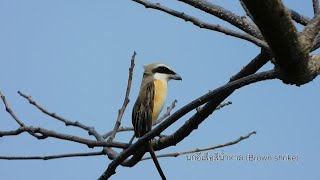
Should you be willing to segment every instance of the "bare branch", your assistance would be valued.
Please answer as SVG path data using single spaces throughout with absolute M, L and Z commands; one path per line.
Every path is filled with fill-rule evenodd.
M 104 155 L 104 152 L 102 151 L 97 151 L 97 152 L 79 153 L 61 154 L 57 155 L 41 156 L 0 156 L 0 160 L 50 160 L 63 158 L 78 157 L 96 156 Z
M 169 116 L 170 116 L 171 111 L 172 111 L 175 106 L 176 102 L 177 104 L 177 99 L 176 101 L 175 99 L 169 107 L 167 107 L 167 111 L 158 119 L 157 120 L 154 124 L 155 125 L 159 124 L 160 123 L 166 118 Z
M 161 137 L 158 141 L 154 142 L 153 143 L 153 147 L 156 151 L 157 150 L 174 145 L 181 141 L 183 139 L 180 134 L 183 134 L 187 126 L 186 126 L 179 128 L 176 132 L 169 136 L 163 137 Z M 246 76 L 254 73 L 259 70 L 262 66 L 268 62 L 267 56 L 263 56 L 257 55 L 261 57 L 260 58 L 256 58 L 253 60 L 238 73 L 234 77 L 230 82 L 242 78 Z M 120 165 L 125 166 L 133 167 L 143 156 L 145 152 L 145 150 L 140 148 L 130 160 L 126 160 Z M 219 106 L 219 102 L 220 103 L 234 92 L 234 90 L 230 90 L 232 91 L 226 91 L 220 95 L 220 98 L 216 97 L 217 99 L 212 100 L 212 102 L 208 107 L 212 106 L 211 112 L 212 111 L 213 113 L 214 109 L 212 108 Z M 175 141 L 174 139 L 177 134 L 181 137 Z M 202 111 L 198 112 L 197 116 L 201 117 L 201 112 Z M 169 143 L 164 144 L 161 142 L 165 141 Z M 211 105 L 215 102 L 217 103 L 213 106 Z M 196 117 L 195 119 L 194 117 L 193 121 L 197 121 Z M 202 122 L 198 122 L 199 124 Z M 244 73 L 239 73 L 242 72 Z
M 319 10 L 319 1 L 317 0 L 312 0 L 313 4 L 314 15 L 315 14 L 317 14 Z
M 54 113 L 49 112 L 41 106 L 32 100 L 31 96 L 26 95 L 21 92 L 18 92 L 20 95 L 28 100 L 30 104 L 32 104 L 40 110 L 46 114 L 65 123 L 66 125 L 70 125 L 78 127 L 88 131 L 89 135 L 93 135 L 97 140 L 97 141 L 90 140 L 75 136 L 66 134 L 62 134 L 57 132 L 38 127 L 26 126 L 21 122 L 10 108 L 4 96 L 1 93 L 1 97 L 9 114 L 16 120 L 18 120 L 18 124 L 21 125 L 18 129 L 9 131 L 0 131 L 0 137 L 18 135 L 24 132 L 27 132 L 38 139 L 44 139 L 48 137 L 51 137 L 64 140 L 71 141 L 86 145 L 91 148 L 94 147 L 103 147 L 103 154 L 107 154 L 111 160 L 119 155 L 109 147 L 113 147 L 125 149 L 131 145 L 127 144 L 118 142 L 105 142 L 103 138 L 95 129 L 82 124 L 78 122 L 73 122 L 59 116 Z
M 304 49 L 302 50 L 309 52 L 312 50 L 312 47 L 314 43 L 316 36 L 319 34 L 320 30 L 320 12 L 318 12 L 312 20 L 311 20 L 300 34 L 300 40 Z
M 48 130 L 44 128 L 28 126 L 22 126 L 15 130 L 11 131 L 0 131 L 0 137 L 18 135 L 24 132 L 33 133 L 37 133 L 43 135 L 38 139 L 43 139 L 49 137 L 75 142 L 86 145 L 90 148 L 97 147 L 115 147 L 125 149 L 129 147 L 131 145 L 124 143 L 116 142 L 96 141 L 82 138 L 77 136 L 59 133 L 51 130 Z
M 18 94 L 24 98 L 28 100 L 29 103 L 33 105 L 45 114 L 64 123 L 67 126 L 71 126 L 78 127 L 87 131 L 89 135 L 93 135 L 98 141 L 104 141 L 104 140 L 100 135 L 94 128 L 95 127 L 90 127 L 83 124 L 77 121 L 71 121 L 64 118 L 60 116 L 55 113 L 52 113 L 47 110 L 33 100 L 32 97 L 25 94 L 20 91 L 18 91 Z M 105 149 L 105 152 L 107 152 L 109 151 Z
M 310 19 L 309 18 L 302 15 L 295 11 L 291 9 L 287 9 L 290 14 L 292 19 L 298 23 L 305 26 L 309 23 Z
M 230 105 L 233 103 L 231 101 L 227 101 L 229 102 L 222 103 L 217 106 L 215 110 L 219 110 L 226 106 Z M 199 112 L 201 111 L 203 107 L 200 106 L 196 108 L 196 111 Z
M 310 63 L 309 61 L 310 67 L 314 70 L 312 71 L 318 72 L 318 76 L 320 73 L 320 62 L 319 64 L 320 60 L 320 54 L 314 54 L 316 55 L 312 55 L 310 58 Z
M 307 41 L 302 41 L 302 38 L 299 38 L 297 31 L 295 27 L 292 22 L 291 18 L 287 11 L 285 7 L 280 0 L 268 1 L 259 1 L 243 0 L 253 17 L 255 22 L 258 26 L 265 39 L 268 43 L 271 49 L 276 61 L 277 68 L 279 68 L 281 75 L 281 79 L 284 83 L 300 85 L 304 84 L 310 81 L 315 78 L 316 74 L 308 69 L 308 62 L 309 58 L 308 54 L 310 50 Z
M 249 11 L 245 5 L 242 0 L 239 0 L 242 7 L 245 11 L 247 16 L 250 17 L 253 21 L 253 18 Z
M 164 115 L 158 119 L 154 125 L 156 125 L 163 121 L 166 117 L 168 117 L 175 106 L 176 102 L 177 104 L 177 99 L 176 101 L 175 99 L 169 107 L 167 107 L 167 109 L 166 113 L 162 114 Z M 133 127 L 119 127 L 117 131 L 117 132 L 132 131 L 133 131 Z M 110 131 L 103 135 L 104 140 L 105 139 L 109 137 L 113 131 Z
M 267 43 L 260 39 L 248 34 L 244 33 L 240 33 L 227 28 L 220 25 L 215 25 L 204 22 L 200 20 L 195 17 L 185 14 L 185 13 L 170 9 L 170 8 L 163 6 L 159 3 L 152 3 L 145 0 L 133 0 L 133 1 L 143 5 L 147 8 L 150 8 L 162 11 L 171 15 L 177 17 L 186 21 L 192 22 L 195 25 L 201 28 L 203 28 L 219 32 L 235 37 L 251 42 L 260 47 L 267 49 L 269 49 Z
M 257 133 L 254 131 L 244 136 L 242 136 L 237 139 L 227 143 L 219 145 L 207 147 L 205 148 L 197 148 L 192 150 L 180 152 L 170 153 L 165 154 L 157 155 L 157 158 L 168 157 L 177 157 L 181 155 L 194 153 L 199 152 L 205 151 L 212 150 L 229 146 L 236 144 L 250 137 L 252 135 Z M 142 161 L 144 160 L 148 160 L 152 158 L 150 157 L 146 157 L 141 159 Z
M 119 127 L 117 131 L 118 132 L 133 131 L 133 127 Z M 113 131 L 110 131 L 108 132 L 102 136 L 104 139 L 108 138 L 111 134 Z
M 121 108 L 118 112 L 118 117 L 113 130 L 108 140 L 109 141 L 113 141 L 117 132 L 118 132 L 119 127 L 121 124 L 122 117 L 128 104 L 130 100 L 129 101 L 129 96 L 132 82 L 133 70 L 134 70 L 135 60 L 136 53 L 134 50 L 134 52 L 131 59 L 131 64 L 129 70 L 129 75 L 127 85 L 125 97 L 125 99 Z
M 250 74 L 249 75 L 254 73 L 259 69 L 265 64 L 268 62 L 266 58 L 266 60 L 263 59 L 264 56 L 262 56 L 260 61 L 259 58 L 254 58 L 258 60 L 254 61 L 253 59 L 249 64 L 252 64 L 246 66 L 238 73 L 233 77 L 235 77 L 234 80 L 239 79 L 243 77 L 245 77 L 246 74 Z M 127 166 L 131 167 L 139 161 L 140 161 L 143 156 L 145 152 L 145 150 L 140 148 L 130 160 L 126 160 L 121 163 L 122 166 Z M 221 102 L 234 92 L 234 90 L 230 91 L 228 91 L 222 94 L 220 99 L 216 99 L 216 102 Z M 161 147 L 157 144 L 161 144 L 161 141 L 159 141 L 163 138 L 160 138 L 157 143 L 153 143 L 154 148 L 158 146 L 158 150 Z M 103 175 L 99 178 L 101 179 L 106 176 Z M 175 134 L 174 134 L 169 137 L 174 137 Z M 244 73 L 240 73 L 241 71 L 246 72 Z M 255 62 L 258 65 L 254 65 Z M 218 103 L 217 107 L 219 105 Z M 171 144 L 167 145 L 170 146 L 170 145 Z
M 237 15 L 232 12 L 225 9 L 224 8 L 207 1 L 203 0 L 178 0 L 192 6 L 203 11 L 208 13 L 221 19 L 231 24 L 253 36 L 260 39 L 264 39 L 263 38 L 259 30 L 260 29 L 257 29 L 255 25 L 243 20 L 241 17 Z
M 233 103 L 231 101 L 227 101 L 229 102 L 222 103 L 217 106 L 215 110 L 219 110 L 226 106 L 230 105 Z
M 311 51 L 311 52 L 319 48 L 320 46 L 320 32 L 315 39 L 313 43 L 313 45 Z
M 23 127 L 26 125 L 20 121 L 20 120 L 11 109 L 7 101 L 5 96 L 0 92 L 0 96 L 4 104 L 6 110 L 11 116 L 19 125 L 19 126 Z
M 235 80 L 246 76 L 252 74 L 252 72 L 256 72 L 257 71 L 265 64 L 269 61 L 270 57 L 269 53 L 263 50 L 262 50 L 260 54 L 255 57 L 251 62 L 244 67 L 235 75 L 230 78 L 230 82 Z
M 25 94 L 20 91 L 18 91 L 18 94 L 24 98 L 28 100 L 28 102 L 37 108 L 45 114 L 64 123 L 67 126 L 71 126 L 78 127 L 85 130 L 89 132 L 89 136 L 90 135 L 94 134 L 91 132 L 94 128 L 93 127 L 89 127 L 77 121 L 73 121 L 67 120 L 67 119 L 63 117 L 58 115 L 58 114 L 50 112 L 40 105 L 35 101 L 33 100 L 31 96 Z
M 6 111 L 10 114 L 10 115 L 20 126 L 21 127 L 25 127 L 25 124 L 20 121 L 20 120 L 15 114 L 10 107 L 7 101 L 5 96 L 0 92 L 0 96 L 5 106 Z M 38 135 L 32 132 L 29 132 L 29 134 L 39 139 L 44 139 L 45 137 Z
M 149 132 L 142 137 L 136 142 L 127 149 L 122 152 L 121 155 L 114 159 L 109 165 L 106 171 L 101 175 L 99 179 L 107 179 L 114 174 L 115 174 L 115 170 L 118 165 L 135 152 L 144 144 L 152 138 L 158 135 L 168 127 L 180 118 L 189 112 L 202 104 L 208 102 L 201 111 L 200 113 L 197 113 L 180 128 L 187 131 L 181 133 L 182 136 L 173 138 L 179 142 L 191 133 L 202 121 L 206 119 L 225 98 L 224 94 L 242 87 L 252 83 L 269 79 L 275 79 L 278 75 L 276 71 L 272 70 L 273 71 L 269 71 L 247 76 L 247 77 L 240 79 L 236 80 L 218 88 L 216 90 L 212 91 L 190 103 L 174 113 L 159 125 Z M 157 144 L 158 149 L 164 146 L 163 144 Z M 167 145 L 172 143 L 173 141 L 163 142 Z M 161 143 L 162 143 L 162 137 L 160 139 Z M 155 145 L 154 149 L 157 147 Z

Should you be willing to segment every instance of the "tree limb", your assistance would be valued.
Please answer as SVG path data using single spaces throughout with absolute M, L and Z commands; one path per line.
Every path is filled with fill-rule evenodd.
M 304 84 L 314 79 L 317 73 L 313 72 L 309 69 L 309 54 L 308 47 L 304 49 L 304 46 L 308 46 L 309 42 L 305 41 L 301 41 L 293 24 L 290 16 L 287 11 L 285 7 L 280 0 L 252 1 L 254 0 L 243 0 L 253 17 L 255 22 L 258 26 L 265 39 L 268 43 L 272 51 L 273 56 L 275 57 L 277 68 L 279 68 L 281 75 L 281 79 L 284 83 L 300 85 Z
M 313 45 L 311 51 L 311 52 L 319 48 L 320 46 L 320 32 L 315 39 L 313 43 Z
M 268 62 L 270 58 L 270 54 L 267 51 L 261 50 L 261 53 L 256 56 L 253 60 L 244 67 L 235 75 L 230 78 L 230 82 L 235 80 L 249 75 L 253 73 L 251 72 L 255 72 L 257 71 L 264 65 Z
M 224 95 L 227 92 L 233 91 L 237 89 L 252 83 L 260 81 L 269 79 L 273 79 L 277 77 L 277 72 L 273 70 L 269 71 L 247 76 L 244 78 L 236 80 L 218 88 L 213 91 L 208 93 L 185 106 L 177 111 L 169 117 L 159 125 L 142 137 L 135 143 L 125 150 L 115 159 L 110 163 L 106 171 L 101 175 L 99 179 L 107 179 L 112 176 L 115 172 L 116 167 L 127 158 L 135 152 L 144 144 L 152 138 L 158 135 L 168 127 L 183 116 L 192 110 L 204 103 L 208 102 L 201 111 L 202 112 L 197 113 L 192 117 L 180 128 L 176 131 L 179 136 L 168 138 L 168 142 L 164 142 L 164 144 L 169 145 L 174 145 L 175 142 L 179 142 L 191 133 L 203 120 L 207 118 L 220 103 L 226 98 Z M 161 149 L 163 148 L 162 144 L 159 144 L 155 146 L 154 145 L 154 149 Z M 163 142 L 161 137 L 158 142 Z M 181 129 L 186 130 L 185 132 L 181 132 Z
M 133 127 L 119 127 L 117 131 L 117 132 L 132 131 L 133 131 Z M 109 137 L 113 131 L 108 131 L 110 132 L 105 133 L 102 137 L 105 139 Z
M 305 26 L 309 23 L 310 19 L 309 18 L 302 15 L 295 11 L 291 9 L 287 9 L 290 14 L 292 19 L 298 23 Z
M 303 50 L 307 52 L 310 52 L 314 43 L 316 37 L 319 33 L 320 29 L 320 12 L 318 12 L 314 17 L 314 18 L 310 20 L 310 21 L 304 29 L 300 34 L 300 40 L 304 49 Z

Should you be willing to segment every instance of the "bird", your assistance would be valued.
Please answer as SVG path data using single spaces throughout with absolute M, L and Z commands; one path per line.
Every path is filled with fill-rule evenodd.
M 176 73 L 171 67 L 165 64 L 159 63 L 152 63 L 144 66 L 144 71 L 139 93 L 132 110 L 132 122 L 134 129 L 134 133 L 135 137 L 139 138 L 143 136 L 151 130 L 159 115 L 162 110 L 167 96 L 168 86 L 168 81 L 173 80 L 182 80 L 181 76 Z M 151 145 L 151 141 L 147 141 L 146 145 L 158 171 L 162 179 L 166 179 L 166 178 L 155 155 L 154 151 Z

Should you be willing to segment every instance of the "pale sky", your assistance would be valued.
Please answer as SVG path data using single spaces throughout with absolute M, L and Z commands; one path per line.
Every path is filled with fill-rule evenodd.
M 40 104 L 47 109 L 73 121 L 79 121 L 89 126 L 94 126 L 98 132 L 103 133 L 113 128 L 117 115 L 117 111 L 122 105 L 126 87 L 130 59 L 135 49 L 137 53 L 130 103 L 123 117 L 123 127 L 131 126 L 131 110 L 139 89 L 144 65 L 155 62 L 167 63 L 182 76 L 183 82 L 169 82 L 169 93 L 165 106 L 169 105 L 174 99 L 178 100 L 176 110 L 209 91 L 224 84 L 259 52 L 259 48 L 247 42 L 220 33 L 202 29 L 159 11 L 147 9 L 140 5 L 131 1 L 88 1 L 70 0 L 43 1 L 39 0 L 20 1 L 4 0 L 0 2 L 0 67 L 0 91 L 5 95 L 12 109 L 25 124 L 44 127 L 48 129 L 92 139 L 85 131 L 72 127 L 67 127 L 62 123 L 43 114 L 18 95 L 18 90 L 30 95 Z M 168 179 L 237 179 L 292 179 L 319 179 L 318 167 L 320 142 L 316 139 L 320 136 L 318 115 L 320 96 L 319 92 L 320 84 L 318 77 L 309 84 L 299 87 L 285 85 L 279 80 L 262 82 L 245 87 L 237 91 L 228 98 L 233 104 L 217 111 L 201 124 L 198 129 L 178 145 L 156 153 L 177 152 L 221 144 L 234 140 L 255 130 L 257 134 L 235 145 L 207 152 L 211 155 L 222 152 L 226 155 L 240 155 L 269 156 L 273 158 L 266 161 L 241 161 L 229 160 L 217 162 L 205 161 L 187 161 L 187 156 L 158 159 Z M 45 179 L 49 180 L 66 179 L 76 179 L 80 180 L 97 179 L 103 172 L 111 161 L 105 156 L 60 159 L 47 161 L 36 160 L 30 161 L 14 161 L 0 160 L 0 179 Z M 95 151 L 101 148 L 89 149 L 83 145 L 50 138 L 40 141 L 27 134 L 17 136 L 0 138 L 0 156 L 28 156 Z M 132 168 L 118 167 L 115 175 L 110 179 L 160 179 L 152 161 L 143 161 Z M 171 3 L 159 1 L 167 6 L 196 16 L 207 22 L 223 25 L 233 29 L 230 25 L 179 2 Z M 311 1 L 288 1 L 284 3 L 289 7 L 309 17 L 313 16 Z M 17 129 L 18 126 L 5 110 L 1 102 L 0 109 L 0 131 Z M 244 16 L 238 1 L 227 1 L 217 0 L 212 2 Z M 163 134 L 170 134 L 187 120 L 196 111 L 193 111 L 167 129 Z M 276 161 L 275 157 L 281 155 L 298 156 L 298 161 Z M 117 134 L 117 141 L 128 142 L 133 132 Z M 273 65 L 269 64 L 262 69 L 271 69 Z

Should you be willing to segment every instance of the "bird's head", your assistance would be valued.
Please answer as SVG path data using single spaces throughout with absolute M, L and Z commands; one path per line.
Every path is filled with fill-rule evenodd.
M 154 64 L 145 65 L 144 68 L 145 69 L 144 74 L 148 76 L 152 76 L 154 79 L 170 81 L 168 80 L 182 80 L 181 76 L 180 76 L 175 72 L 173 70 L 170 66 L 164 64 L 156 63 L 152 63 Z

